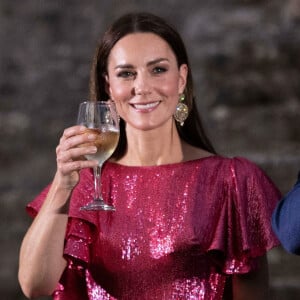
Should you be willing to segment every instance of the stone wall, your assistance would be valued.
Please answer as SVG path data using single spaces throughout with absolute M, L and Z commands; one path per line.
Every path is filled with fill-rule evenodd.
M 55 147 L 64 128 L 74 123 L 79 102 L 87 97 L 88 80 L 91 58 L 99 36 L 110 22 L 124 12 L 135 10 L 143 10 L 159 14 L 173 23 L 181 33 L 186 43 L 193 69 L 198 103 L 208 132 L 219 153 L 230 156 L 240 155 L 249 158 L 263 168 L 284 193 L 293 185 L 300 166 L 300 0 L 198 0 L 134 1 L 92 0 L 54 1 L 32 0 L 23 1 L 1 0 L 0 5 L 0 141 L 0 198 L 1 202 L 0 223 L 1 266 L 0 274 L 1 299 L 24 299 L 17 282 L 18 253 L 21 240 L 30 221 L 24 210 L 25 205 L 51 180 L 55 170 Z M 269 253 L 272 294 L 272 299 L 300 299 L 300 258 L 286 253 L 281 249 L 275 249 Z

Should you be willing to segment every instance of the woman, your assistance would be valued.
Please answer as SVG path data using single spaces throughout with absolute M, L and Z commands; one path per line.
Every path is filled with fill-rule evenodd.
M 182 40 L 176 31 L 159 17 L 144 12 L 124 16 L 115 22 L 105 34 L 98 48 L 92 68 L 90 90 L 92 99 L 111 100 L 116 103 L 121 122 L 121 136 L 117 150 L 103 168 L 102 187 L 105 200 L 117 207 L 115 212 L 85 212 L 78 210 L 82 205 L 90 201 L 93 187 L 91 169 L 97 162 L 82 160 L 82 156 L 95 151 L 94 147 L 77 147 L 94 139 L 81 134 L 86 129 L 76 125 L 65 130 L 57 148 L 57 171 L 53 181 L 27 208 L 35 218 L 23 241 L 20 254 L 19 279 L 24 293 L 30 297 L 53 294 L 54 299 L 224 299 L 268 299 L 268 276 L 266 251 L 278 244 L 269 224 L 271 212 L 280 196 L 278 191 L 258 167 L 243 158 L 225 158 L 217 155 L 202 129 L 193 96 L 191 69 Z
M 288 252 L 298 255 L 300 255 L 300 220 L 299 216 L 300 206 L 300 172 L 299 172 L 297 181 L 293 188 L 290 190 L 278 204 L 273 214 L 272 219 L 272 225 L 275 232 L 283 246 Z

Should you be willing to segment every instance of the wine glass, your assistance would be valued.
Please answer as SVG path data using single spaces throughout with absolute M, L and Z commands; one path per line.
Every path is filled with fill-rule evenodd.
M 94 154 L 85 155 L 86 159 L 91 160 L 98 160 L 98 165 L 93 169 L 94 177 L 94 184 L 95 192 L 93 201 L 80 208 L 80 210 L 96 210 L 115 211 L 115 207 L 107 204 L 104 202 L 101 191 L 101 169 L 103 164 L 113 153 L 118 143 L 119 137 L 119 119 L 113 102 L 109 100 L 107 101 L 87 101 L 80 103 L 77 122 L 78 125 L 83 125 L 87 127 L 87 130 L 83 134 L 92 134 L 96 135 L 96 139 L 90 143 L 86 143 L 80 146 L 96 145 L 98 151 Z

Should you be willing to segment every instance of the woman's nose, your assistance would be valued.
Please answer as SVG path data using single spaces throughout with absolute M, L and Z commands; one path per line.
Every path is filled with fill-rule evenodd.
M 151 93 L 151 89 L 149 79 L 146 74 L 138 74 L 135 79 L 134 82 L 134 93 L 137 95 L 145 95 Z

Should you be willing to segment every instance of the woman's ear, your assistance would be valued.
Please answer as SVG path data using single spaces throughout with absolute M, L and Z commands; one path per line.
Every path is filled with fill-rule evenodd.
M 178 86 L 179 94 L 183 93 L 184 90 L 186 86 L 187 80 L 188 70 L 188 66 L 186 64 L 182 64 L 179 69 L 179 81 Z

